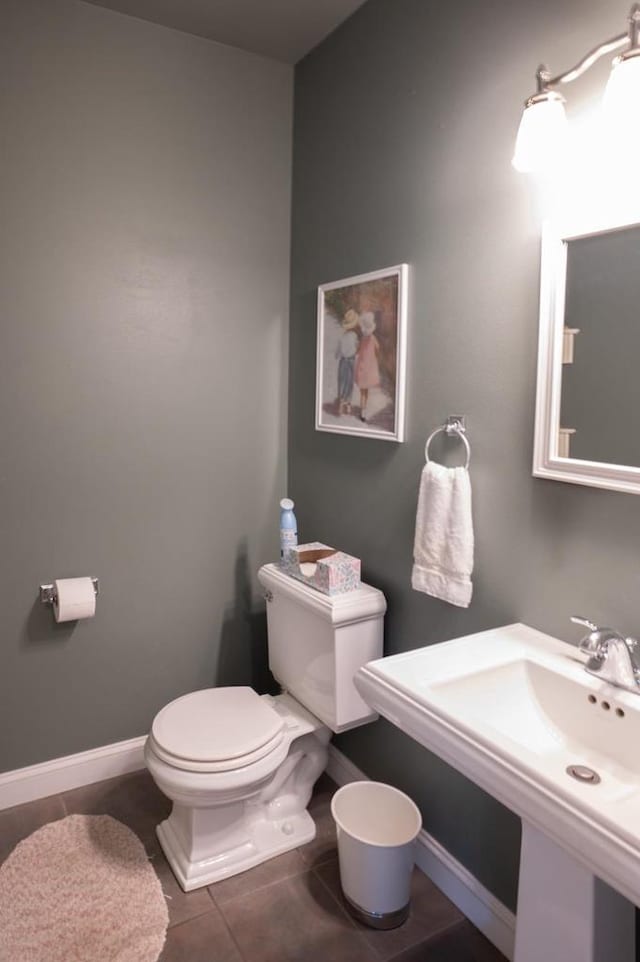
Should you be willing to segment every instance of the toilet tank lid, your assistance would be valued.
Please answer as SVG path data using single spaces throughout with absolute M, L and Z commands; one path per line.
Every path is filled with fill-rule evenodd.
M 349 624 L 367 620 L 386 613 L 386 600 L 384 594 L 378 589 L 362 582 L 356 590 L 329 596 L 286 574 L 275 564 L 267 564 L 259 569 L 258 578 L 261 584 L 273 592 L 278 592 L 306 606 L 336 626 Z
M 152 736 L 160 747 L 177 758 L 197 762 L 220 761 L 237 758 L 258 750 L 277 735 L 284 727 L 284 719 L 250 687 L 239 686 L 199 690 L 179 697 L 163 708 L 156 716 L 152 725 Z

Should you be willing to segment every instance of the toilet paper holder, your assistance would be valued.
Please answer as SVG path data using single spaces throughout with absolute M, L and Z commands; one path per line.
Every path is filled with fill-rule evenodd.
M 53 604 L 57 599 L 56 589 L 54 584 L 42 584 L 40 587 L 40 601 L 44 604 Z M 91 577 L 91 579 L 96 597 L 99 593 L 99 579 L 96 577 Z

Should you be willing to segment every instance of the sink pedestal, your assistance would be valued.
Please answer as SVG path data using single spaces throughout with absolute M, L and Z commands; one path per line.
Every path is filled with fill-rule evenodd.
M 635 962 L 635 929 L 634 906 L 595 876 L 539 830 L 523 821 L 514 962 L 539 962 L 543 960 L 558 962 Z

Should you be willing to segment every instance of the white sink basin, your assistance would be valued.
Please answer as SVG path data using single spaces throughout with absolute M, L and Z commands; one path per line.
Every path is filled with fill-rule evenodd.
M 524 657 L 430 686 L 434 702 L 453 715 L 506 754 L 513 753 L 524 763 L 522 752 L 527 752 L 526 764 L 560 789 L 573 787 L 564 776 L 566 765 L 577 762 L 591 767 L 604 776 L 598 793 L 578 794 L 592 803 L 606 795 L 608 799 L 631 795 L 638 787 L 638 750 L 640 731 L 637 707 L 628 705 L 627 698 L 619 698 L 616 691 L 603 694 L 603 686 L 585 674 L 583 667 L 567 659 L 553 668 L 523 653 Z
M 369 705 L 497 798 L 592 873 L 637 904 L 640 900 L 640 696 L 614 687 L 587 673 L 578 649 L 519 623 L 371 662 L 357 672 L 355 684 Z M 577 765 L 593 769 L 601 779 L 597 783 L 577 781 L 566 769 Z

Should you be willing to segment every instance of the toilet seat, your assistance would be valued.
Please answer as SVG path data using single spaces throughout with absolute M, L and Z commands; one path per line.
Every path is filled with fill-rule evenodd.
M 283 741 L 286 727 L 284 720 L 267 702 L 249 687 L 234 687 L 207 689 L 190 693 L 172 701 L 160 711 L 153 721 L 150 738 L 154 751 L 159 758 L 175 768 L 196 772 L 218 772 L 231 771 L 254 763 L 274 752 Z

